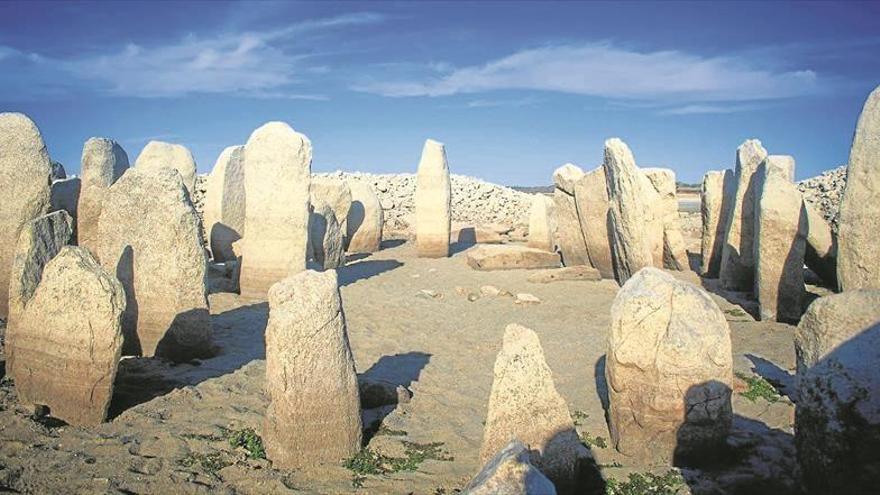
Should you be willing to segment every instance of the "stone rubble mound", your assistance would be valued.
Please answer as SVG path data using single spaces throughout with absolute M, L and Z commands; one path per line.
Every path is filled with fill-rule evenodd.
M 834 169 L 823 172 L 819 175 L 799 182 L 797 186 L 807 202 L 817 207 L 825 219 L 832 226 L 832 230 L 837 234 L 838 228 L 838 217 L 840 202 L 846 182 L 846 164 Z

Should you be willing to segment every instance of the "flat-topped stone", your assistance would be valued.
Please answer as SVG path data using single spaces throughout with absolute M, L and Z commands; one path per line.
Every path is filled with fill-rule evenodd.
M 542 268 L 555 268 L 560 265 L 559 256 L 555 253 L 545 251 L 520 245 L 479 245 L 467 250 L 467 262 L 470 267 L 479 270 L 535 269 Z

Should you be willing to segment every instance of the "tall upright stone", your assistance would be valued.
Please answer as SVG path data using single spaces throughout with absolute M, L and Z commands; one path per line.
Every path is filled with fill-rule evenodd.
M 451 225 L 451 185 L 445 149 L 443 144 L 429 139 L 425 142 L 418 167 L 415 200 L 416 230 L 416 246 L 419 257 L 439 258 L 449 256 L 449 248 Z
M 845 291 L 863 288 L 880 288 L 880 243 L 876 242 L 880 224 L 877 214 L 877 206 L 880 201 L 880 86 L 869 95 L 860 116 L 852 143 L 847 170 L 847 179 L 840 206 L 839 220 L 837 273 L 840 290 Z
M 231 244 L 244 237 L 246 204 L 245 187 L 244 145 L 226 147 L 218 158 L 208 178 L 204 209 L 204 225 L 210 248 L 214 261 L 221 262 L 236 260 Z
M 78 236 L 77 226 L 78 222 L 78 205 L 81 188 L 81 179 L 77 176 L 64 179 L 52 182 L 50 189 L 50 212 L 63 211 L 67 212 L 70 216 L 72 220 L 72 233 L 70 241 L 71 244 L 78 244 L 77 240 Z
M 377 194 L 369 183 L 355 180 L 349 183 L 352 200 L 346 222 L 346 251 L 353 253 L 371 253 L 379 251 L 381 247 L 384 219 L 384 213 Z
M 494 376 L 480 457 L 483 463 L 489 461 L 515 437 L 530 447 L 532 454 L 531 460 L 538 469 L 553 481 L 560 493 L 576 493 L 576 488 L 589 454 L 579 440 L 566 402 L 556 390 L 550 369 L 546 362 L 538 336 L 531 329 L 515 324 L 506 326 L 502 348 L 495 361 Z
M 529 216 L 529 230 L 527 243 L 529 247 L 551 252 L 555 251 L 555 245 L 553 235 L 555 230 L 554 225 L 554 204 L 551 198 L 543 194 L 537 194 L 533 196 Z
M 310 170 L 312 157 L 312 147 L 309 139 L 282 122 L 269 122 L 252 133 L 245 147 L 245 194 L 247 201 L 240 285 L 242 296 L 250 298 L 264 298 L 272 284 L 305 269 L 308 243 Z
M 192 154 L 189 149 L 182 145 L 158 141 L 150 141 L 143 149 L 136 159 L 134 166 L 143 170 L 155 170 L 165 167 L 169 167 L 178 171 L 187 190 L 190 194 L 194 191 L 197 167 Z
M 347 334 L 343 308 L 335 271 L 317 272 L 309 270 L 291 276 L 274 285 L 269 292 L 269 317 L 266 333 L 266 389 L 270 400 L 264 423 L 263 434 L 267 455 L 276 467 L 283 469 L 295 469 L 322 464 L 336 464 L 360 451 L 362 435 L 361 411 L 357 379 Z
M 732 360 L 730 333 L 723 313 L 707 293 L 698 287 L 678 280 L 666 272 L 650 267 L 637 272 L 618 292 L 611 309 L 612 320 L 606 357 L 605 372 L 609 390 L 608 416 L 612 443 L 619 452 L 640 462 L 668 462 L 711 453 L 723 444 L 731 426 L 733 416 L 731 404 Z
M 206 293 L 206 259 L 202 242 L 199 220 L 178 172 L 170 167 L 147 171 L 136 167 L 127 170 L 121 178 L 106 191 L 98 227 L 98 241 L 97 256 L 103 267 L 118 278 L 125 289 L 126 305 L 122 326 L 125 340 L 123 352 L 127 355 L 161 356 L 178 362 L 211 355 L 211 324 Z
M 657 215 L 662 226 L 663 252 L 663 267 L 674 270 L 688 270 L 689 264 L 685 243 L 682 233 L 679 217 L 675 174 L 673 170 L 662 168 L 643 168 L 641 170 L 650 182 L 657 194 Z
M 555 187 L 553 196 L 556 228 L 556 243 L 562 255 L 563 264 L 567 266 L 590 265 L 589 255 L 579 221 L 575 195 L 575 184 L 585 174 L 581 168 L 573 164 L 568 163 L 554 170 L 553 177 Z
M 802 196 L 784 169 L 770 167 L 758 172 L 763 175 L 758 182 L 756 193 L 758 202 L 755 213 L 755 282 L 754 293 L 758 301 L 761 320 L 775 320 L 795 323 L 800 319 L 805 288 L 803 268 L 808 225 Z
M 754 229 L 755 185 L 754 176 L 759 166 L 768 155 L 759 140 L 752 139 L 744 142 L 737 150 L 735 173 L 736 191 L 727 220 L 720 272 L 721 283 L 724 288 L 739 291 L 751 291 L 754 283 Z
M 574 186 L 577 211 L 581 229 L 587 248 L 591 265 L 597 269 L 603 278 L 609 279 L 614 278 L 614 267 L 608 220 L 609 210 L 609 200 L 604 167 L 599 167 L 586 173 L 576 182 Z
M 68 213 L 62 210 L 41 216 L 29 222 L 23 227 L 15 249 L 9 283 L 9 308 L 5 340 L 5 348 L 8 376 L 14 377 L 14 368 L 12 364 L 15 360 L 16 342 L 20 319 L 28 302 L 32 297 L 42 277 L 45 266 L 55 257 L 64 246 L 70 243 L 72 236 L 72 220 Z
M 122 147 L 114 141 L 106 138 L 93 137 L 85 142 L 82 153 L 81 162 L 81 186 L 77 211 L 77 236 L 79 245 L 88 249 L 94 253 L 97 246 L 97 229 L 104 199 L 107 189 L 118 180 L 129 166 L 128 156 Z
M 52 167 L 46 147 L 38 128 L 27 116 L 17 113 L 0 113 L 0 198 L 4 198 L 0 202 L 0 318 L 6 318 L 8 314 L 8 300 L 10 272 L 16 247 L 22 228 L 30 221 L 46 213 L 50 204 L 50 194 L 49 179 Z
M 880 291 L 859 289 L 819 298 L 810 305 L 797 328 L 795 336 L 795 346 L 797 361 L 797 397 L 794 426 L 797 454 L 804 482 L 810 493 L 823 494 L 866 494 L 876 492 L 880 479 L 880 391 L 880 376 L 877 365 L 880 360 Z
M 310 215 L 309 236 L 309 243 L 311 247 L 312 259 L 324 270 L 337 268 L 345 264 L 345 253 L 342 227 L 337 220 L 334 211 L 329 204 L 321 202 L 313 206 L 313 210 Z
M 112 395 L 114 381 L 123 343 L 121 319 L 125 306 L 124 289 L 117 279 L 102 268 L 85 248 L 66 246 L 46 265 L 42 279 L 21 316 L 15 338 L 15 360 L 12 365 L 18 397 L 23 404 L 47 406 L 52 416 L 76 426 L 94 426 L 105 420 Z
M 823 216 L 811 203 L 804 201 L 807 223 L 805 264 L 825 282 L 829 287 L 836 288 L 838 284 L 837 277 L 837 248 L 838 241 L 837 236 L 832 230 L 830 225 Z
M 721 171 L 709 171 L 704 176 L 701 188 L 701 218 L 702 222 L 700 275 L 710 278 L 717 278 L 719 275 L 722 251 L 726 233 L 727 215 L 730 211 L 726 206 L 726 202 L 732 201 L 735 190 L 733 170 L 727 169 Z

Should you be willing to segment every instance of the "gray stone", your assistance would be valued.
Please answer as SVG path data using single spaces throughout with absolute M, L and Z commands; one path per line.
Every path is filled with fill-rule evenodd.
M 77 177 L 73 177 L 56 181 L 52 183 L 50 193 L 50 212 L 59 211 L 66 211 L 70 216 L 72 220 L 72 234 L 70 244 L 77 244 L 78 206 L 81 189 L 81 179 Z
M 313 210 L 310 215 L 309 238 L 313 260 L 324 270 L 337 268 L 345 264 L 345 252 L 343 246 L 343 239 L 342 226 L 338 223 L 334 211 L 329 204 L 321 202 L 313 206 Z
M 609 202 L 604 167 L 599 167 L 581 176 L 574 185 L 575 197 L 579 221 L 589 256 L 590 264 L 598 270 L 603 278 L 614 279 L 614 270 L 612 250 L 609 234 Z
M 735 194 L 735 178 L 732 170 L 728 169 L 721 171 L 711 171 L 705 174 L 702 184 L 701 193 L 701 211 L 702 225 L 700 274 L 709 278 L 718 278 L 720 270 L 722 251 L 726 238 L 726 229 L 728 222 L 728 216 L 732 210 L 728 204 L 734 200 Z
M 575 165 L 569 163 L 557 168 L 553 175 L 555 187 L 553 198 L 554 204 L 556 235 L 554 240 L 562 255 L 562 261 L 565 266 L 590 265 L 589 256 L 578 216 L 576 200 L 574 195 L 576 182 L 584 175 L 583 171 Z
M 556 489 L 551 481 L 532 465 L 528 448 L 521 442 L 516 439 L 512 440 L 483 466 L 481 470 L 468 484 L 462 492 L 466 495 L 556 495 Z
M 197 168 L 192 154 L 189 149 L 182 145 L 158 141 L 150 141 L 143 149 L 136 159 L 134 166 L 143 170 L 156 170 L 160 168 L 169 167 L 178 171 L 184 185 L 191 195 L 195 188 L 196 172 Z
M 218 158 L 208 178 L 203 217 L 205 229 L 214 262 L 222 262 L 236 260 L 231 244 L 244 237 L 245 230 L 246 201 L 245 188 L 244 145 L 226 147 Z
M 121 146 L 114 141 L 106 138 L 99 138 L 93 137 L 86 141 L 83 148 L 81 162 L 81 186 L 77 211 L 77 236 L 78 244 L 88 249 L 94 253 L 97 245 L 97 229 L 106 190 L 129 168 L 128 156 Z

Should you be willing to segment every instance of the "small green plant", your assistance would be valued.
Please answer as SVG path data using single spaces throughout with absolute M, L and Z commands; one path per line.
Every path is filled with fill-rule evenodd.
M 406 457 L 388 457 L 368 448 L 363 448 L 352 457 L 343 461 L 343 466 L 353 472 L 352 485 L 357 488 L 362 487 L 367 475 L 384 475 L 397 472 L 409 472 L 416 471 L 421 464 L 427 460 L 453 461 L 455 459 L 442 448 L 443 442 L 436 442 L 424 444 L 412 442 L 403 442 Z
M 749 389 L 739 394 L 752 402 L 756 402 L 758 398 L 762 398 L 770 403 L 774 403 L 780 400 L 781 396 L 776 388 L 769 382 L 762 377 L 757 375 L 750 375 L 736 371 L 735 375 L 746 383 Z
M 389 428 L 384 425 L 380 426 L 375 435 L 399 436 L 407 436 L 408 434 L 405 430 L 397 430 Z
M 412 442 L 404 442 L 406 457 L 401 459 L 392 458 L 391 464 L 394 471 L 416 471 L 421 463 L 427 460 L 451 461 L 455 460 L 442 448 L 443 442 L 435 442 L 423 444 Z
M 748 315 L 749 314 L 739 308 L 734 308 L 730 309 L 724 310 L 724 313 L 728 314 L 735 317 L 744 317 Z
M 675 495 L 685 486 L 685 482 L 679 473 L 674 470 L 670 470 L 662 475 L 656 475 L 652 473 L 631 473 L 626 481 L 620 481 L 612 478 L 607 480 L 606 485 L 606 495 Z
M 575 426 L 581 426 L 583 421 L 587 419 L 589 415 L 583 411 L 579 410 L 575 410 L 571 415 L 573 422 Z
M 623 467 L 623 465 L 617 461 L 615 460 L 610 463 L 604 464 L 599 464 L 598 467 L 603 468 L 618 468 Z
M 230 463 L 223 459 L 221 453 L 217 452 L 213 452 L 208 454 L 191 453 L 179 461 L 180 465 L 188 468 L 192 468 L 198 466 L 208 473 L 215 474 L 220 470 L 230 465 Z
M 580 437 L 581 441 L 588 447 L 607 448 L 607 444 L 605 440 L 602 436 L 598 436 L 593 437 L 588 434 L 581 434 Z
M 248 458 L 253 459 L 266 459 L 266 454 L 261 437 L 251 427 L 246 429 L 227 432 L 227 436 L 230 446 L 234 448 L 243 447 L 247 453 Z

